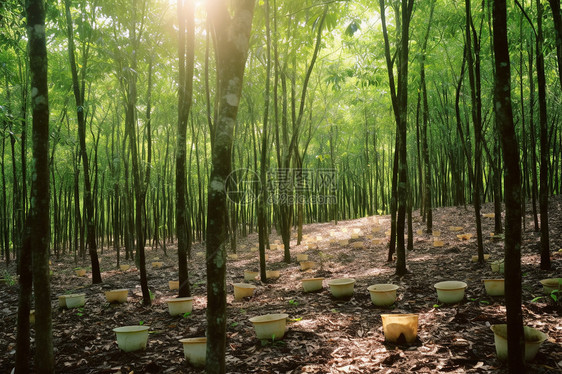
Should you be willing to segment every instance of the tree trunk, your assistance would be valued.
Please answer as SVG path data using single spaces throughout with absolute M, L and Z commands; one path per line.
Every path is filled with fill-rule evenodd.
M 546 95 L 546 84 L 543 47 L 544 40 L 542 26 L 543 6 L 540 0 L 536 0 L 537 10 L 537 29 L 536 52 L 537 75 L 539 110 L 540 146 L 540 181 L 539 196 L 540 218 L 541 240 L 541 259 L 540 268 L 543 270 L 550 270 L 551 266 L 550 255 L 548 213 L 548 197 L 549 193 L 548 184 L 548 169 L 550 157 L 550 150 L 548 138 Z
M 384 0 L 379 0 L 381 15 L 381 20 L 385 45 L 385 54 L 394 114 L 395 116 L 397 132 L 397 148 L 395 151 L 397 155 L 398 182 L 396 192 L 397 200 L 396 245 L 396 253 L 397 257 L 396 266 L 396 274 L 400 276 L 407 273 L 406 263 L 405 242 L 404 238 L 407 198 L 407 187 L 408 183 L 407 172 L 407 108 L 408 74 L 408 53 L 409 31 L 410 19 L 413 7 L 413 1 L 401 0 L 401 23 L 400 46 L 398 54 L 398 86 L 396 89 L 394 81 L 393 65 L 390 54 L 390 48 L 386 26 L 385 7 Z
M 26 5 L 32 96 L 32 145 L 33 161 L 30 215 L 30 224 L 33 272 L 34 301 L 36 308 L 35 333 L 35 369 L 37 373 L 54 373 L 54 363 L 52 333 L 49 263 L 50 224 L 49 207 L 50 202 L 49 189 L 49 120 L 48 87 L 47 81 L 48 71 L 45 29 L 45 10 L 43 0 L 29 0 Z
M 523 360 L 524 352 L 523 319 L 521 305 L 521 196 L 519 156 L 519 150 L 516 137 L 511 102 L 511 81 L 509 51 L 507 38 L 506 5 L 506 0 L 494 0 L 493 5 L 493 39 L 495 55 L 495 64 L 496 72 L 494 90 L 494 106 L 502 144 L 505 173 L 504 177 L 506 214 L 505 227 L 505 278 L 508 342 L 508 369 L 510 373 L 522 373 L 525 367 Z
M 178 259 L 179 281 L 180 285 L 179 296 L 184 297 L 191 295 L 188 272 L 187 254 L 191 239 L 191 232 L 186 195 L 187 180 L 186 175 L 186 141 L 187 123 L 192 103 L 193 85 L 195 28 L 194 17 L 194 2 L 190 0 L 178 0 L 179 40 L 179 58 L 178 129 L 176 153 L 176 234 L 178 242 Z
M 87 237 L 89 253 L 92 267 L 92 284 L 102 283 L 97 251 L 96 234 L 96 229 L 94 217 L 94 210 L 87 152 L 85 139 L 86 125 L 84 102 L 84 85 L 80 86 L 74 52 L 74 43 L 73 26 L 70 10 L 70 0 L 65 0 L 65 7 L 67 26 L 68 47 L 69 59 L 71 69 L 74 95 L 76 104 L 76 108 L 78 123 L 78 133 L 80 145 L 80 151 L 84 173 L 84 191 L 85 217 L 87 228 Z M 86 69 L 87 65 L 87 53 L 84 57 L 82 69 Z
M 216 119 L 212 141 L 212 167 L 208 190 L 208 201 L 206 253 L 207 283 L 207 330 L 206 373 L 225 373 L 226 327 L 226 252 L 227 238 L 225 217 L 226 205 L 225 182 L 231 171 L 231 158 L 234 129 L 241 95 L 245 64 L 247 57 L 255 0 L 241 0 L 231 3 L 228 8 L 226 0 L 208 1 L 207 7 L 210 26 L 214 40 L 217 72 L 217 82 Z M 237 39 L 237 44 L 231 41 Z
M 562 89 L 562 20 L 561 11 L 560 0 L 548 0 L 552 11 L 553 17 L 555 36 L 555 40 L 557 55 L 557 59 L 558 73 L 561 87 Z

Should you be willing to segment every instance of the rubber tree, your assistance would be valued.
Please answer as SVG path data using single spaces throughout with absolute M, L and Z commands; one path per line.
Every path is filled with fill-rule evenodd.
M 508 369 L 510 373 L 520 373 L 524 371 L 524 348 L 523 321 L 521 303 L 521 214 L 521 180 L 519 158 L 519 148 L 516 135 L 511 100 L 511 82 L 510 63 L 507 32 L 506 0 L 494 0 L 493 5 L 493 38 L 495 58 L 494 107 L 503 151 L 505 198 L 506 215 L 505 220 L 505 277 L 508 353 Z
M 73 25 L 70 9 L 70 0 L 65 0 L 65 10 L 67 27 L 68 47 L 69 60 L 72 79 L 72 86 L 75 99 L 78 124 L 78 133 L 80 148 L 80 155 L 83 167 L 85 216 L 87 231 L 87 237 L 89 253 L 92 267 L 92 283 L 96 284 L 102 282 L 97 251 L 96 232 L 96 228 L 94 214 L 94 203 L 92 195 L 92 188 L 89 169 L 88 154 L 86 147 L 86 134 L 85 91 L 86 71 L 88 63 L 89 48 L 85 48 L 82 58 L 81 69 L 81 79 L 79 80 L 75 54 L 75 49 Z
M 393 61 L 390 51 L 390 44 L 386 25 L 385 0 L 379 0 L 382 27 L 385 46 L 385 53 L 393 110 L 396 122 L 397 134 L 395 154 L 395 162 L 398 179 L 396 191 L 397 212 L 396 233 L 396 271 L 397 275 L 403 275 L 407 273 L 405 243 L 404 236 L 407 199 L 407 154 L 406 150 L 407 132 L 407 114 L 408 80 L 409 29 L 411 16 L 413 8 L 413 0 L 402 0 L 400 4 L 401 21 L 400 46 L 398 52 L 398 62 L 397 66 L 398 78 L 398 83 L 396 87 L 393 69 Z M 391 236 L 395 235 L 391 231 Z
M 215 48 L 217 90 L 215 104 L 216 117 L 211 142 L 212 165 L 208 190 L 208 203 L 206 249 L 207 291 L 207 332 L 206 369 L 207 373 L 225 373 L 226 329 L 226 247 L 228 243 L 226 216 L 226 180 L 231 171 L 231 160 L 234 131 L 241 95 L 245 64 L 248 53 L 250 35 L 255 4 L 255 0 L 240 0 L 233 2 L 225 0 L 209 0 L 207 4 L 208 20 Z
M 193 92 L 194 48 L 195 33 L 194 6 L 193 0 L 178 0 L 178 12 L 179 36 L 178 40 L 179 68 L 178 116 L 176 158 L 176 233 L 178 244 L 178 264 L 180 285 L 179 290 L 179 297 L 191 296 L 188 274 L 187 257 L 188 250 L 191 243 L 191 230 L 188 217 L 189 213 L 187 202 L 186 150 L 186 141 L 187 123 L 192 104 Z

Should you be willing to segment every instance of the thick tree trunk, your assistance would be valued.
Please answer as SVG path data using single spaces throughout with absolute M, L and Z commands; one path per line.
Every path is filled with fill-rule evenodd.
M 31 99 L 33 123 L 32 145 L 33 161 L 30 215 L 31 216 L 30 243 L 32 250 L 34 301 L 36 308 L 35 331 L 35 369 L 37 373 L 54 373 L 54 364 L 52 334 L 49 262 L 50 223 L 49 208 L 50 199 L 49 192 L 49 120 L 48 87 L 47 81 L 48 71 L 45 29 L 45 10 L 43 0 L 30 0 L 26 3 L 31 81 Z
M 225 216 L 226 204 L 225 181 L 231 171 L 231 159 L 234 130 L 241 95 L 245 64 L 247 58 L 252 21 L 255 4 L 255 0 L 241 0 L 231 3 L 229 8 L 226 0 L 214 0 L 207 3 L 210 27 L 214 40 L 217 71 L 217 82 L 216 119 L 212 142 L 212 167 L 208 191 L 208 201 L 206 253 L 207 283 L 207 334 L 206 373 L 225 373 L 226 329 L 226 252 L 227 238 Z
M 508 369 L 510 373 L 522 373 L 525 367 L 523 360 L 524 355 L 523 320 L 521 305 L 521 194 L 519 156 L 519 151 L 515 131 L 510 94 L 511 88 L 511 81 L 509 51 L 507 38 L 506 5 L 506 0 L 494 0 L 493 5 L 493 36 L 496 74 L 494 92 L 494 105 L 496 117 L 502 143 L 505 172 L 505 198 L 506 212 L 505 245 L 505 279 L 508 339 Z

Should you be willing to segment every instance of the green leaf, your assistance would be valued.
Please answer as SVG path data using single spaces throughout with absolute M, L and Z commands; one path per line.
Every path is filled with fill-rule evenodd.
M 435 304 L 434 303 L 433 308 L 438 308 L 441 306 L 439 304 Z
M 535 298 L 530 301 L 532 302 L 536 302 L 541 299 L 543 298 L 539 296 L 540 297 L 535 297 Z
M 488 305 L 491 303 L 485 300 L 480 300 L 481 305 L 482 304 Z

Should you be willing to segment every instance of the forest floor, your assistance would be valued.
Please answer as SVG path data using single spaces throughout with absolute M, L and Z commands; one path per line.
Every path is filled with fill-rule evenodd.
M 232 283 L 243 282 L 243 269 L 257 268 L 257 253 L 250 249 L 258 241 L 255 233 L 239 241 L 238 260 L 228 262 L 227 373 L 351 373 L 454 372 L 499 373 L 507 371 L 505 365 L 496 358 L 491 324 L 505 323 L 505 301 L 503 297 L 488 297 L 481 279 L 499 277 L 491 271 L 489 262 L 503 258 L 503 241 L 490 237 L 494 219 L 483 217 L 484 247 L 491 258 L 484 266 L 470 260 L 477 250 L 473 210 L 469 206 L 434 209 L 434 230 L 440 230 L 444 247 L 434 247 L 432 235 L 415 233 L 424 227 L 417 211 L 414 215 L 414 250 L 407 254 L 408 274 L 402 277 L 395 276 L 395 264 L 387 262 L 389 216 L 382 216 L 304 226 L 304 233 L 311 238 L 322 236 L 316 250 L 292 242 L 291 256 L 304 253 L 319 264 L 318 268 L 303 272 L 296 261 L 289 265 L 282 262 L 283 250 L 268 250 L 270 268 L 282 270 L 280 278 L 265 284 L 255 280 L 257 288 L 253 297 L 241 301 L 233 300 Z M 73 270 L 75 266 L 71 257 L 60 261 L 53 260 L 52 295 L 56 373 L 187 373 L 201 371 L 188 367 L 179 338 L 204 336 L 206 299 L 204 247 L 199 243 L 193 247 L 194 259 L 190 263 L 190 278 L 195 299 L 191 315 L 170 317 L 165 300 L 177 293 L 168 289 L 168 281 L 178 278 L 174 247 L 168 246 L 168 257 L 160 250 L 147 250 L 149 286 L 155 297 L 152 307 L 143 307 L 138 272 L 134 266 L 124 272 L 115 269 L 115 254 L 106 250 L 101 257 L 103 284 L 91 286 L 91 276 L 77 277 Z M 552 271 L 540 271 L 539 233 L 534 232 L 531 216 L 528 210 L 522 250 L 523 294 L 523 313 L 525 324 L 548 334 L 535 360 L 529 364 L 529 373 L 562 373 L 562 303 L 543 296 L 539 279 L 562 276 L 562 196 L 557 196 L 550 201 L 550 228 Z M 0 291 L 0 373 L 9 373 L 15 361 L 17 285 L 2 285 Z M 380 313 L 417 313 L 419 317 L 418 337 L 413 345 L 404 346 L 385 342 Z M 259 341 L 248 318 L 268 313 L 285 313 L 289 315 L 287 332 L 282 341 Z M 145 352 L 124 353 L 118 349 L 112 328 L 140 323 L 150 326 L 149 344 Z M 464 301 L 453 305 L 438 304 L 434 283 L 445 280 L 461 280 L 468 284 Z M 374 307 L 366 287 L 376 283 L 392 283 L 400 286 L 396 303 L 388 308 Z M 356 280 L 354 296 L 345 302 L 332 297 L 326 280 L 348 276 Z M 80 309 L 59 309 L 57 294 L 86 292 L 86 305 Z M 114 305 L 106 303 L 103 291 L 116 288 L 130 288 L 128 303 Z M 324 290 L 316 293 L 303 293 L 300 279 L 313 276 L 325 277 Z M 337 239 L 350 238 L 355 229 L 361 230 L 361 236 L 344 247 L 330 242 L 331 234 Z M 165 263 L 162 269 L 150 269 L 150 262 L 158 258 Z M 461 241 L 456 235 L 473 232 L 473 238 Z M 363 241 L 365 249 L 352 248 L 354 241 Z M 462 232 L 451 232 L 449 226 L 463 226 Z M 482 213 L 492 213 L 493 206 L 486 204 Z M 368 238 L 367 234 L 381 240 L 380 245 Z M 272 234 L 272 243 L 279 238 Z

